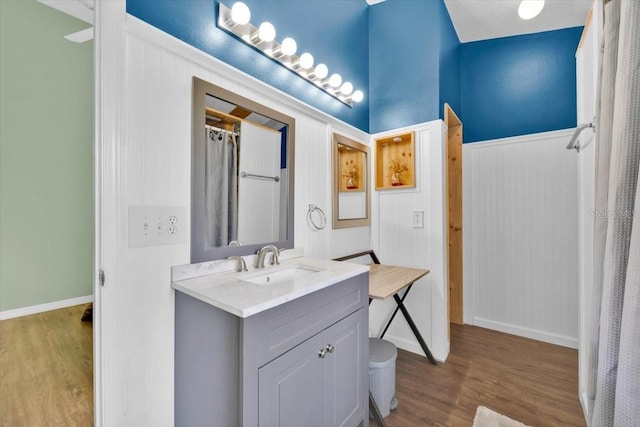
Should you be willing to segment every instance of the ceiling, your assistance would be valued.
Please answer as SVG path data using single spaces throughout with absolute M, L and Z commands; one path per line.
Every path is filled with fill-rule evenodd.
M 541 32 L 584 25 L 593 0 L 547 0 L 541 13 L 536 17 L 527 21 L 521 19 L 518 15 L 519 0 L 444 0 L 459 38 L 461 42 L 466 42 Z
M 86 22 L 93 25 L 93 18 L 94 0 L 38 0 L 39 2 Z
M 444 0 L 456 31 L 461 42 L 466 42 L 541 32 L 584 25 L 593 0 L 546 0 L 544 8 L 538 16 L 528 21 L 520 19 L 517 12 L 521 0 Z M 93 21 L 93 0 L 37 0 L 89 23 Z M 385 0 L 364 0 L 370 5 L 374 5 Z
M 521 0 L 444 0 L 456 31 L 461 42 L 467 42 L 547 31 L 584 25 L 593 0 L 546 0 L 544 8 L 538 16 L 528 21 L 520 19 L 517 13 Z M 364 0 L 371 6 L 386 0 Z

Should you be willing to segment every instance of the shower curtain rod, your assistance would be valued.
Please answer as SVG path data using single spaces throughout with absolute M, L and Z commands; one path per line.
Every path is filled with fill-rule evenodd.
M 595 116 L 593 121 L 589 123 L 578 125 L 569 143 L 566 148 L 567 150 L 576 149 L 579 154 L 580 151 L 580 145 L 576 143 L 579 136 L 583 130 L 588 128 L 592 128 L 595 134 L 595 127 L 596 129 Z
M 226 132 L 231 134 L 235 136 L 239 136 L 239 132 L 235 131 L 231 131 L 211 125 L 205 124 L 205 128 L 209 128 L 208 129 L 217 131 Z

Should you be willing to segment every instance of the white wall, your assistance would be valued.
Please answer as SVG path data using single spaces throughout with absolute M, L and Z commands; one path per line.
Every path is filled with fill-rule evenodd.
M 97 185 L 101 188 L 99 218 L 102 238 L 98 264 L 105 269 L 107 280 L 104 288 L 97 288 L 96 361 L 96 425 L 145 426 L 172 426 L 174 419 L 174 293 L 170 286 L 170 266 L 189 263 L 189 244 L 130 249 L 127 240 L 127 207 L 131 205 L 183 206 L 190 209 L 190 163 L 192 80 L 194 75 L 291 116 L 296 119 L 295 176 L 295 246 L 305 248 L 305 255 L 329 258 L 370 248 L 370 227 L 315 231 L 306 224 L 307 206 L 312 203 L 322 208 L 327 215 L 327 223 L 331 225 L 330 134 L 335 130 L 367 145 L 369 136 L 291 98 L 124 13 L 124 1 L 97 4 L 96 40 L 97 52 L 97 113 L 98 163 L 101 176 Z M 188 216 L 178 220 L 188 226 Z
M 431 122 L 374 135 L 372 139 L 408 131 L 415 131 L 416 188 L 375 191 L 372 198 L 373 221 L 372 234 L 374 249 L 381 263 L 394 265 L 429 269 L 431 273 L 416 282 L 404 303 L 435 358 L 441 361 L 446 360 L 449 352 L 447 307 L 448 301 L 447 283 L 446 236 L 445 166 L 446 162 L 445 127 L 441 119 Z M 425 355 L 400 312 L 385 336 L 400 348 L 419 354 Z M 392 299 L 373 302 L 370 309 L 370 330 L 378 337 L 396 305 Z M 424 210 L 424 228 L 412 228 L 412 212 Z
M 464 311 L 465 322 L 476 325 L 575 348 L 578 344 L 578 253 L 577 196 L 577 162 L 575 152 L 566 150 L 566 146 L 573 133 L 572 129 L 463 145 L 464 172 Z
M 579 277 L 580 297 L 579 306 L 580 310 L 579 321 L 579 386 L 580 398 L 586 418 L 588 412 L 588 400 L 587 396 L 592 304 L 591 298 L 593 279 L 593 227 L 594 223 L 593 212 L 595 204 L 595 134 L 589 129 L 582 132 L 579 139 L 580 152 L 576 154 L 578 165 L 578 213 L 579 235 Z M 594 2 L 591 24 L 585 27 L 582 38 L 582 42 L 576 53 L 577 103 L 577 118 L 578 124 L 588 123 L 592 121 L 596 113 L 596 105 L 599 44 L 599 36 L 602 23 L 601 14 L 601 2 Z

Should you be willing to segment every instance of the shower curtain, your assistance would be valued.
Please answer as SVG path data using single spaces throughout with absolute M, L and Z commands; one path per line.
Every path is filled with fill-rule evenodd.
M 640 421 L 640 188 L 638 184 L 638 172 L 640 164 L 640 30 L 640 0 L 605 0 L 605 22 L 599 76 L 596 147 L 596 203 L 594 213 L 594 255 L 593 318 L 590 359 L 589 398 L 589 425 L 593 427 L 638 425 Z
M 237 239 L 237 188 L 238 144 L 235 132 L 220 131 L 205 128 L 206 148 L 206 157 L 205 204 L 207 223 L 205 243 L 209 247 L 228 246 L 229 242 Z

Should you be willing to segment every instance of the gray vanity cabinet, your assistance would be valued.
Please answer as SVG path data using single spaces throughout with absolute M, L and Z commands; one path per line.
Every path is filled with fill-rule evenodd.
M 175 427 L 208 426 L 258 426 L 262 427 L 291 426 L 338 426 L 351 427 L 368 424 L 368 273 L 354 277 L 246 318 L 240 318 L 178 291 L 176 291 Z

